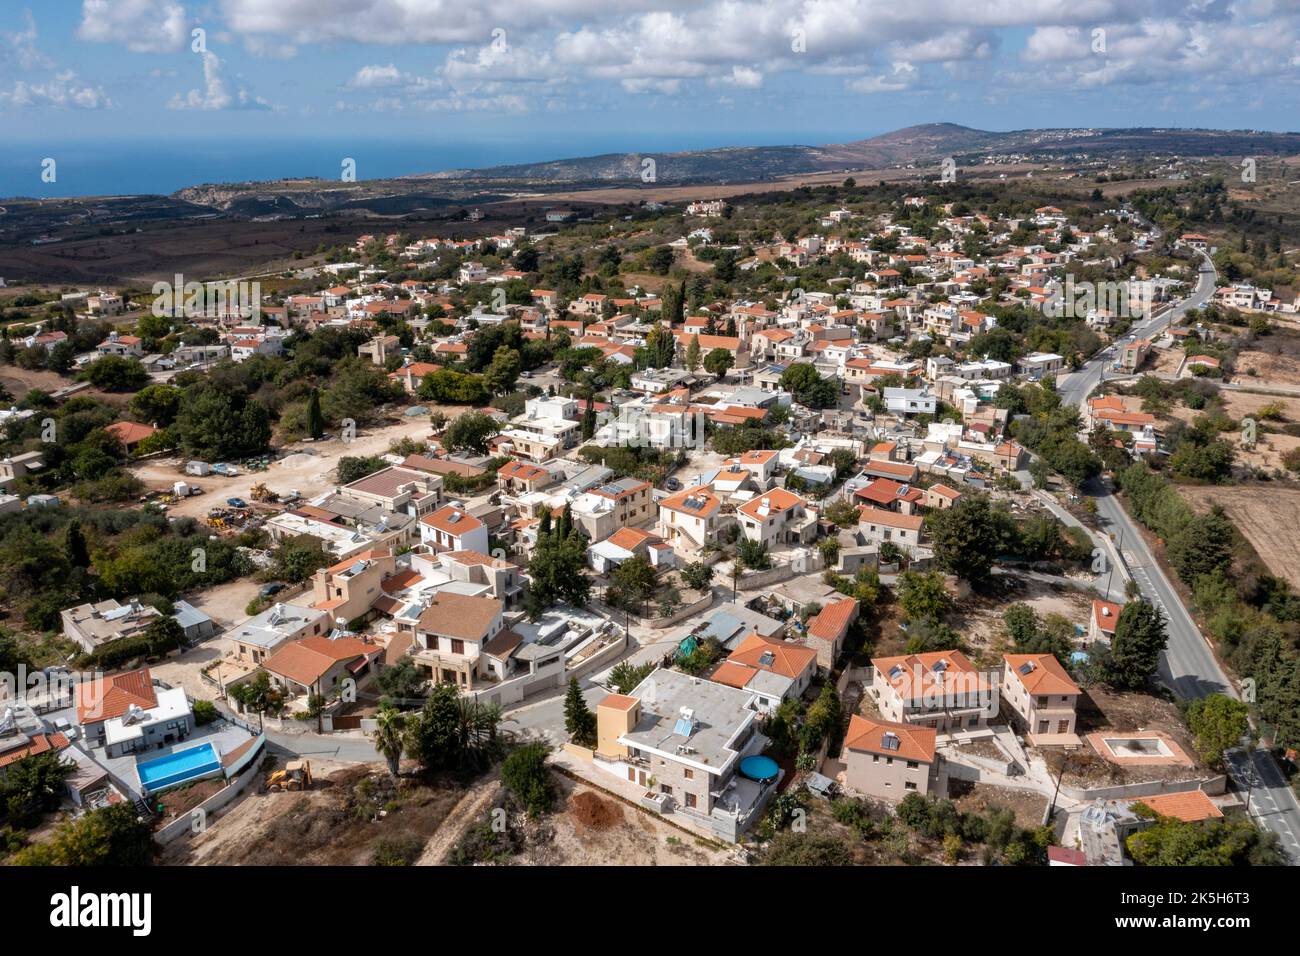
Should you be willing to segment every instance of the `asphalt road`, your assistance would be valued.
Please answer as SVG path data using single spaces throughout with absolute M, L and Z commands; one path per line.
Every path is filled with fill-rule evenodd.
M 1161 657 L 1157 676 L 1179 697 L 1190 701 L 1216 692 L 1239 698 L 1239 693 L 1217 661 L 1210 646 L 1131 519 L 1105 479 L 1096 479 L 1085 491 L 1096 499 L 1098 521 L 1120 550 L 1143 597 L 1163 610 L 1168 623 L 1168 645 Z M 1282 846 L 1294 864 L 1300 864 L 1300 804 L 1271 755 L 1266 750 L 1229 754 L 1228 771 L 1237 789 L 1250 795 L 1250 811 L 1259 824 L 1278 834 Z M 1209 258 L 1205 257 L 1194 293 L 1157 319 L 1150 319 L 1132 329 L 1134 334 L 1146 338 L 1161 332 L 1190 309 L 1202 307 L 1213 294 L 1218 276 Z M 1058 390 L 1065 403 L 1082 407 L 1089 394 L 1104 380 L 1105 371 L 1114 358 L 1104 353 L 1078 371 L 1058 380 Z
M 1130 334 L 1140 338 L 1150 338 L 1162 332 L 1191 308 L 1202 308 L 1212 297 L 1217 284 L 1217 273 L 1207 255 L 1200 269 L 1196 288 L 1192 294 L 1159 316 L 1147 319 L 1131 327 Z M 1103 353 L 1100 357 L 1086 363 L 1082 369 L 1064 376 L 1058 376 L 1057 390 L 1065 404 L 1081 406 L 1086 398 L 1105 378 L 1106 371 L 1113 361 L 1115 355 Z

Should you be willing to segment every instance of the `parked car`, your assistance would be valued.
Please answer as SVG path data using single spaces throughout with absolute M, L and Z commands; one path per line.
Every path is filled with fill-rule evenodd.
M 274 582 L 264 585 L 259 592 L 261 597 L 270 597 L 285 589 L 286 585 L 279 582 Z
M 675 491 L 680 490 L 681 484 L 679 480 L 673 477 L 668 477 L 665 482 L 665 488 L 670 491 Z
M 230 497 L 226 502 L 229 507 L 240 509 L 248 508 L 247 502 L 243 499 L 239 497 Z

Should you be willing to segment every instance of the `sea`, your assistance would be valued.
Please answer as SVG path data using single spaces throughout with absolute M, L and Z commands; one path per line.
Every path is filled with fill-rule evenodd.
M 391 178 L 405 175 L 572 158 L 618 152 L 661 152 L 745 145 L 807 144 L 834 141 L 806 132 L 737 134 L 727 136 L 705 133 L 678 133 L 665 137 L 630 137 L 611 134 L 540 136 L 533 133 L 512 140 L 461 142 L 433 139 L 395 139 L 342 135 L 328 139 L 292 137 L 270 143 L 267 138 L 209 137 L 179 141 L 153 138 L 134 138 L 29 142 L 9 141 L 0 146 L 0 197 L 57 198 L 118 195 L 169 194 L 188 186 L 310 177 L 339 180 L 345 159 L 354 159 L 356 180 Z

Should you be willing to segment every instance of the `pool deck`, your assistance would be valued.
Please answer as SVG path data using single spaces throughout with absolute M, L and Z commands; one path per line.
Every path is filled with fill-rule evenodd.
M 1195 766 L 1196 762 L 1168 735 L 1158 731 L 1116 732 L 1099 731 L 1088 734 L 1086 739 L 1096 752 L 1105 759 L 1117 764 L 1128 766 Z M 1157 740 L 1169 750 L 1169 754 L 1154 754 L 1139 756 L 1117 753 L 1107 744 L 1106 740 Z
M 207 741 L 214 742 L 224 767 L 227 757 L 246 745 L 253 739 L 250 734 L 239 727 L 224 720 L 219 720 L 211 724 L 197 728 L 191 736 L 170 747 L 116 757 L 108 757 L 103 747 L 90 748 L 81 734 L 72 742 L 93 762 L 107 771 L 114 784 L 132 801 L 143 796 L 136 768 L 137 758 L 146 761 L 162 756 L 172 750 L 187 749 Z M 57 719 L 66 718 L 73 724 L 78 723 L 75 708 L 68 707 L 41 715 L 48 728 L 52 728 Z

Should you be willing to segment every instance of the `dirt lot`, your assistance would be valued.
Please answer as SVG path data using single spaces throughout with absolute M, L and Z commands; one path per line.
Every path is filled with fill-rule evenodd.
M 1295 559 L 1300 550 L 1300 488 L 1274 483 L 1198 487 L 1182 485 L 1176 486 L 1184 498 L 1199 510 L 1208 510 L 1212 504 L 1220 504 L 1272 573 L 1287 580 L 1293 587 L 1300 587 L 1300 568 Z
M 72 379 L 51 371 L 22 369 L 14 365 L 5 365 L 0 370 L 0 384 L 12 394 L 16 400 L 22 400 L 31 389 L 36 388 L 51 393 L 73 384 Z M 79 393 L 122 408 L 132 396 L 128 393 L 110 393 L 92 388 Z
M 551 775 L 557 793 L 553 811 L 533 821 L 513 809 L 505 810 L 506 827 L 492 833 L 491 821 L 510 803 L 503 795 L 489 802 L 479 802 L 475 810 L 476 818 L 452 847 L 435 862 L 427 850 L 423 862 L 479 863 L 496 865 L 599 866 L 721 865 L 737 862 L 734 849 L 689 835 L 653 814 L 626 803 L 604 791 L 556 772 Z M 443 841 L 440 832 L 428 849 Z
M 1185 357 L 1185 352 L 1180 349 L 1168 349 L 1153 348 L 1142 370 L 1163 379 L 1173 379 L 1177 377 Z
M 1191 759 L 1196 760 L 1194 740 L 1183 721 L 1176 705 L 1169 701 L 1144 693 L 1113 691 L 1101 685 L 1091 685 L 1084 691 L 1078 707 L 1078 732 L 1081 736 L 1097 730 L 1129 731 L 1146 730 L 1160 731 L 1172 738 Z M 1050 771 L 1054 777 L 1065 760 L 1064 782 L 1073 786 L 1095 787 L 1161 780 L 1183 780 L 1209 771 L 1204 768 L 1179 765 L 1157 766 L 1121 766 L 1103 758 L 1088 745 L 1069 752 L 1053 749 L 1043 751 Z
M 1281 419 L 1257 419 L 1259 426 L 1255 447 L 1248 448 L 1242 444 L 1242 432 L 1238 429 L 1223 433 L 1222 437 L 1234 445 L 1236 462 L 1242 465 L 1270 470 L 1285 469 L 1281 456 L 1300 446 L 1300 437 L 1282 433 L 1281 429 L 1289 424 L 1300 423 L 1300 397 L 1291 397 L 1220 390 L 1219 396 L 1226 414 L 1236 421 L 1258 415 L 1259 410 L 1267 406 L 1281 406 Z M 1189 423 L 1201 413 L 1179 405 L 1170 410 L 1170 417 Z
M 961 812 L 984 814 L 995 808 L 1009 809 L 1013 811 L 1018 825 L 1025 828 L 1033 828 L 1041 825 L 1048 800 L 1044 795 L 1037 793 L 963 782 L 956 782 L 964 784 L 959 788 L 955 787 L 951 796 L 952 801 Z
M 436 833 L 465 792 L 461 787 L 431 786 L 405 778 L 394 785 L 383 768 L 361 765 L 332 770 L 326 762 L 313 761 L 316 785 L 307 792 L 258 793 L 252 788 L 225 814 L 212 821 L 204 834 L 175 841 L 165 849 L 161 862 L 176 865 L 369 865 L 380 840 L 405 839 L 423 845 Z
M 979 665 L 1000 666 L 1000 655 L 1010 650 L 1002 616 L 1008 606 L 1016 602 L 1028 604 L 1041 619 L 1050 614 L 1060 615 L 1073 623 L 1086 623 L 1092 600 L 1086 593 L 1063 585 L 1057 586 L 1031 579 L 1006 577 L 998 580 L 1002 592 L 994 598 L 974 597 L 959 604 L 957 617 L 950 623 L 966 640 L 970 648 L 972 659 Z
M 184 474 L 184 460 L 177 458 L 154 459 L 133 468 L 134 473 L 152 489 L 170 489 L 177 480 L 193 480 L 204 492 L 170 506 L 169 513 L 181 516 L 204 517 L 211 508 L 222 506 L 229 497 L 240 497 L 251 502 L 251 487 L 264 482 L 273 492 L 284 493 L 296 489 L 305 499 L 326 491 L 335 486 L 334 470 L 339 459 L 346 456 L 365 456 L 385 453 L 393 441 L 405 437 L 417 439 L 427 438 L 431 430 L 427 416 L 419 416 L 408 421 L 359 431 L 355 439 L 347 443 L 336 440 L 317 442 L 298 442 L 285 447 L 285 455 L 272 463 L 266 472 L 251 472 L 244 470 L 235 478 L 212 474 L 196 478 Z M 453 416 L 465 410 L 458 408 L 450 411 Z
M 704 842 L 670 826 L 650 813 L 630 806 L 592 787 L 555 775 L 562 792 L 559 807 L 552 817 L 553 838 L 548 845 L 529 848 L 518 862 L 539 865 L 633 866 L 654 865 L 721 865 L 733 861 L 733 851 Z
M 1275 343 L 1278 339 L 1271 337 L 1262 341 L 1269 344 L 1270 348 L 1266 350 L 1244 350 L 1238 353 L 1235 363 L 1236 373 L 1232 381 L 1239 383 L 1261 385 L 1273 384 L 1292 386 L 1300 385 L 1300 362 L 1295 355 L 1276 348 Z M 1282 341 L 1293 337 L 1287 336 Z

